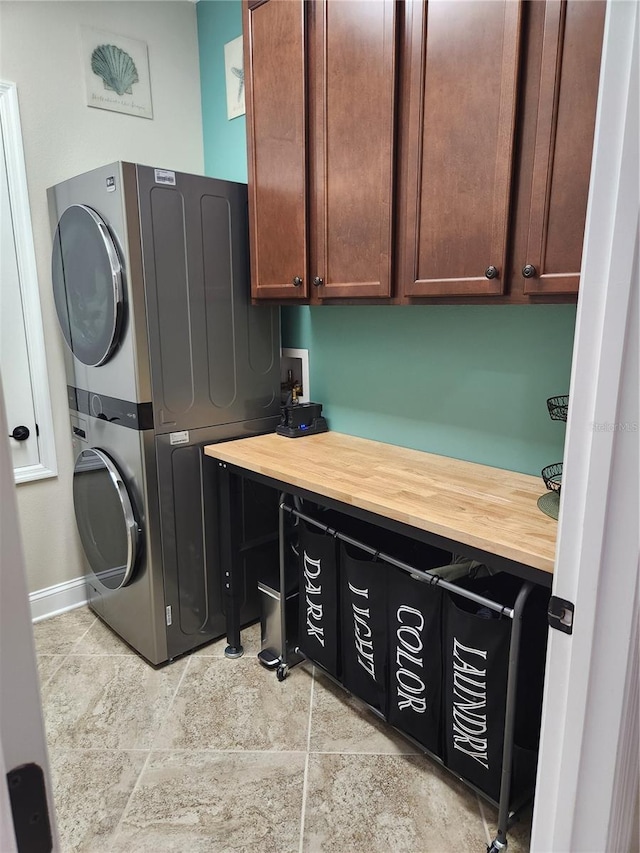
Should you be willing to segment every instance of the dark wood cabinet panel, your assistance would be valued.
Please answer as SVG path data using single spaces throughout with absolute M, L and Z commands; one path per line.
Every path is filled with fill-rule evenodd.
M 253 298 L 283 301 L 377 300 L 393 298 L 393 302 L 555 302 L 573 300 L 578 287 L 595 120 L 605 0 L 243 0 L 249 155 L 249 191 Z
M 400 131 L 402 172 L 398 277 L 405 296 L 471 296 L 503 293 L 515 131 L 518 66 L 523 13 L 519 0 L 432 0 L 407 3 L 404 35 L 403 122 Z
M 314 298 L 345 297 L 387 297 L 391 292 L 392 210 L 393 206 L 395 87 L 396 83 L 396 23 L 397 3 L 393 0 L 367 0 L 363 2 L 341 2 L 318 0 L 313 5 L 313 49 L 310 67 L 312 124 L 310 133 L 313 193 L 311 197 L 312 249 L 311 285 Z
M 537 118 L 531 177 L 531 191 L 524 252 L 516 261 L 516 275 L 521 275 L 525 294 L 575 294 L 578 290 L 592 153 L 605 8 L 605 3 L 598 0 L 547 0 L 544 12 L 538 97 L 535 104 Z M 539 16 L 541 9 L 533 10 Z
M 252 292 L 253 298 L 303 299 L 308 296 L 307 264 L 306 117 L 305 3 L 301 0 L 267 0 L 261 3 L 243 4 L 245 74 L 248 139 L 250 232 Z
M 394 0 L 308 0 L 267 0 L 243 3 L 249 152 L 250 216 L 252 263 L 252 296 L 258 299 L 307 299 L 389 297 L 391 288 L 395 112 L 398 3 Z M 291 282 L 297 277 L 303 281 L 296 289 Z

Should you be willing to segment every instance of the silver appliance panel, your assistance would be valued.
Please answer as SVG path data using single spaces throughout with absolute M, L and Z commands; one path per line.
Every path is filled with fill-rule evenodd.
M 216 460 L 204 455 L 203 447 L 212 443 L 274 431 L 276 418 L 266 418 L 240 424 L 214 426 L 193 430 L 175 437 L 170 434 L 157 435 L 155 440 L 158 477 L 166 606 L 171 607 L 171 624 L 167 628 L 169 655 L 175 656 L 225 633 L 225 588 L 220 565 L 219 508 L 217 491 L 218 465 Z M 278 556 L 277 535 L 269 542 L 266 533 L 277 530 L 277 492 L 253 485 L 243 484 L 243 495 L 239 512 L 245 542 L 257 541 L 258 545 L 244 550 L 238 557 L 236 580 L 242 601 L 241 618 L 245 624 L 258 618 L 257 586 L 258 574 L 268 565 L 277 566 Z
M 137 170 L 155 431 L 161 433 L 248 421 L 279 414 L 280 392 L 279 360 L 280 344 L 280 318 L 277 306 L 250 306 L 247 189 L 246 185 L 175 172 L 173 185 L 158 184 L 155 169 L 139 166 Z
M 56 306 L 62 318 L 61 329 L 66 340 L 65 363 L 68 385 L 135 402 L 145 402 L 150 400 L 149 372 L 142 279 L 139 257 L 139 233 L 134 174 L 128 164 L 114 163 L 68 180 L 48 190 L 50 217 L 53 230 L 52 276 Z M 108 326 L 109 306 L 114 301 L 114 289 L 121 287 L 121 301 L 114 319 L 113 340 L 100 355 L 92 356 L 99 347 Z M 68 303 L 67 316 L 76 317 L 76 334 L 73 338 L 64 310 L 64 301 Z M 71 227 L 61 230 L 69 237 L 62 254 L 59 225 L 66 222 Z M 63 253 L 70 280 L 65 290 L 60 261 Z M 82 356 L 77 359 L 71 348 L 77 340 Z M 116 257 L 111 256 L 110 245 L 115 249 Z M 93 224 L 89 211 L 96 215 Z M 129 252 L 130 240 L 135 249 Z
M 141 532 L 124 479 L 116 464 L 105 451 L 92 447 L 82 450 L 76 459 L 73 478 L 74 511 L 82 545 L 88 560 L 93 582 L 113 590 L 120 589 L 130 581 L 138 557 Z
M 89 505 L 95 494 L 94 533 L 88 524 L 84 544 L 106 537 L 97 525 L 102 512 L 109 515 L 109 529 L 120 530 L 119 551 L 105 548 L 118 577 L 88 572 L 88 593 L 91 607 L 117 633 L 152 664 L 160 664 L 224 634 L 224 585 L 220 574 L 216 464 L 202 453 L 202 445 L 274 430 L 279 416 L 280 315 L 277 307 L 249 305 L 247 186 L 118 162 L 66 181 L 48 191 L 53 231 L 66 211 L 84 209 L 96 225 L 93 256 L 89 241 L 75 238 L 79 275 L 85 266 L 93 277 L 89 303 L 74 306 L 91 340 L 95 309 L 103 308 L 96 293 L 99 281 L 116 308 L 105 325 L 115 336 L 99 352 L 75 358 L 69 346 L 64 346 L 73 442 L 78 454 L 86 453 L 75 477 L 84 479 L 87 494 L 79 497 L 78 506 Z M 240 532 L 248 546 L 241 553 L 242 623 L 254 621 L 259 614 L 256 576 L 266 564 L 277 563 L 277 495 L 262 493 L 255 483 L 241 486 Z M 101 512 L 100 490 L 92 485 L 99 478 L 112 504 Z M 62 309 L 69 291 L 62 292 Z
M 102 366 L 109 358 L 118 344 L 124 304 L 123 291 L 123 269 L 117 248 L 105 223 L 97 213 L 85 205 L 70 205 L 61 216 L 54 237 L 52 260 L 52 279 L 55 305 L 60 326 L 67 345 L 75 357 L 88 367 Z
M 87 560 L 87 588 L 90 605 L 115 632 L 154 665 L 168 660 L 164 612 L 164 583 L 160 545 L 157 487 L 153 431 L 127 428 L 112 422 L 71 411 L 71 426 L 74 445 L 79 452 L 74 479 L 76 519 Z M 124 570 L 118 571 L 119 565 L 110 568 L 97 565 L 94 549 L 106 541 L 110 529 L 114 537 L 120 534 L 119 554 L 126 554 L 126 529 L 128 514 L 119 503 L 119 497 L 113 490 L 113 480 L 97 467 L 92 473 L 82 469 L 82 457 L 92 463 L 95 456 L 87 451 L 94 451 L 96 460 L 101 456 L 109 459 L 123 485 L 137 529 L 137 540 L 132 568 L 127 579 L 123 578 Z M 105 513 L 109 529 L 98 527 L 101 512 Z M 97 537 L 92 548 L 91 537 L 85 536 L 91 530 Z M 116 550 L 107 550 L 107 555 L 113 555 Z

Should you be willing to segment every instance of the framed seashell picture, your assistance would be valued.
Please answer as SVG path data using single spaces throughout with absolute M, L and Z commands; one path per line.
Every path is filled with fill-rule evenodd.
M 82 28 L 83 58 L 87 105 L 96 108 L 125 113 L 149 119 L 153 118 L 147 45 L 145 42 L 106 32 L 88 28 Z

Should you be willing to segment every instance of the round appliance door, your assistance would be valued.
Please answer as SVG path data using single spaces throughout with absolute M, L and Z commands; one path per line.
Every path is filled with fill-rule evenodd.
M 100 366 L 108 360 L 118 342 L 123 308 L 123 271 L 114 241 L 105 223 L 95 211 L 84 205 L 72 205 L 62 214 L 55 233 L 52 258 L 52 278 L 55 304 L 61 328 L 66 341 L 74 355 L 83 363 L 90 366 Z
M 127 584 L 132 575 L 138 551 L 140 532 L 131 501 L 122 476 L 115 464 L 105 452 L 95 448 L 81 451 L 76 460 L 73 479 L 73 494 L 76 520 L 83 547 L 93 573 L 103 586 L 115 590 Z

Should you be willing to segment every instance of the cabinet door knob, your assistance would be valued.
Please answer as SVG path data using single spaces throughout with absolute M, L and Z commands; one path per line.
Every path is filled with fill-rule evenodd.
M 292 278 L 292 283 L 294 287 L 298 287 L 302 285 L 303 281 L 302 277 L 296 276 Z
M 535 266 L 530 264 L 526 264 L 522 269 L 522 273 L 523 277 L 527 278 L 531 278 L 537 276 L 537 271 Z
M 322 277 L 317 276 L 313 278 L 313 282 L 314 286 L 318 287 L 323 286 L 324 282 Z
M 485 277 L 488 279 L 493 279 L 498 277 L 499 273 L 498 269 L 494 266 L 489 266 L 485 271 Z

